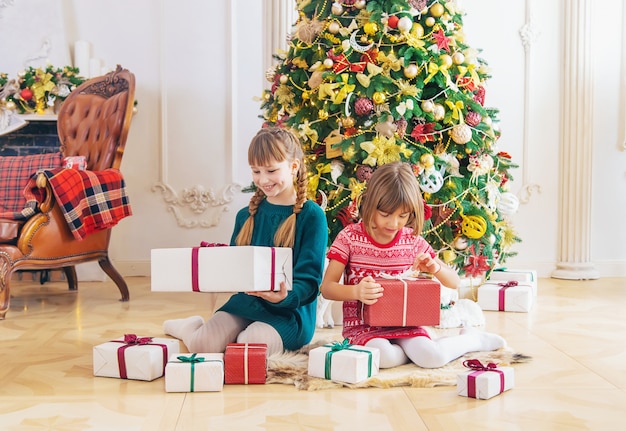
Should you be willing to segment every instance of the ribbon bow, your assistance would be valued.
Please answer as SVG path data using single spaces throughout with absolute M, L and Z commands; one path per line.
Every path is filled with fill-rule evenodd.
M 342 341 L 343 342 L 339 342 L 335 341 L 329 346 L 333 352 L 348 349 L 352 346 L 347 338 Z
M 205 362 L 205 358 L 203 357 L 196 357 L 197 353 L 194 353 L 190 356 L 179 356 L 176 358 L 182 362 L 191 363 Z
M 462 117 L 462 111 L 464 107 L 464 105 L 462 101 L 458 101 L 454 103 L 449 100 L 445 102 L 452 111 L 452 118 L 457 119 L 463 118 Z
M 517 286 L 518 284 L 518 282 L 514 280 L 512 280 L 505 283 L 498 283 L 498 285 L 504 288 L 513 287 Z
M 205 241 L 201 241 L 200 246 L 201 247 L 217 247 L 228 246 L 228 244 L 220 243 L 210 243 Z
M 469 360 L 464 360 L 463 365 L 467 368 L 469 368 L 474 371 L 493 371 L 497 368 L 497 364 L 491 362 L 486 365 L 484 365 L 477 359 L 471 359 Z
M 152 340 L 152 337 L 139 337 L 138 338 L 136 334 L 125 334 L 124 337 L 124 342 L 125 344 L 134 345 L 141 345 L 150 344 Z
M 429 74 L 424 80 L 424 84 L 427 84 L 436 74 L 440 72 L 441 73 L 446 77 L 446 82 L 450 81 L 450 77 L 448 71 L 448 66 L 444 65 L 440 66 L 435 63 L 431 62 L 430 62 L 428 66 L 428 70 Z

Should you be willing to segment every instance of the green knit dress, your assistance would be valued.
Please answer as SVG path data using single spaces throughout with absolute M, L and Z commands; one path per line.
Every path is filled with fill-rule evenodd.
M 324 212 L 315 202 L 308 200 L 304 205 L 296 220 L 296 234 L 293 250 L 293 286 L 287 297 L 279 303 L 274 304 L 257 297 L 239 293 L 233 295 L 219 310 L 224 311 L 254 321 L 264 322 L 274 327 L 281 336 L 285 350 L 297 350 L 311 341 L 315 330 L 316 308 L 319 289 L 323 275 L 328 237 L 328 227 Z M 278 227 L 293 211 L 293 206 L 275 205 L 263 199 L 254 218 L 254 227 L 251 245 L 258 246 L 274 246 L 273 237 Z M 234 230 L 231 240 L 232 246 L 242 226 L 249 215 L 248 208 L 246 207 L 239 211 L 236 217 Z M 238 271 L 245 270 L 245 268 L 233 268 Z

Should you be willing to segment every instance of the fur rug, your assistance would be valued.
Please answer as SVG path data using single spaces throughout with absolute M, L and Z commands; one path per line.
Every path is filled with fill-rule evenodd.
M 337 382 L 309 376 L 308 372 L 308 351 L 316 347 L 335 341 L 340 341 L 336 337 L 315 341 L 299 350 L 270 356 L 268 362 L 267 384 L 285 384 L 294 385 L 297 389 L 311 391 L 338 388 L 387 388 L 405 386 L 420 388 L 429 388 L 439 386 L 451 386 L 456 385 L 456 375 L 469 370 L 462 365 L 465 359 L 479 359 L 483 364 L 493 362 L 502 366 L 508 366 L 531 361 L 530 357 L 513 351 L 509 348 L 500 349 L 492 352 L 476 352 L 470 353 L 449 363 L 442 368 L 432 369 L 424 369 L 411 363 L 388 369 L 381 369 L 379 374 L 365 381 L 355 384 Z

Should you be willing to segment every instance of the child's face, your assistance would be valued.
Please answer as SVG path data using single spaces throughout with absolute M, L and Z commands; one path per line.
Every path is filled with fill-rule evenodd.
M 368 228 L 369 233 L 375 241 L 381 244 L 388 244 L 395 238 L 399 230 L 401 230 L 407 223 L 411 213 L 403 208 L 399 208 L 392 213 L 376 210 L 371 224 Z
M 264 192 L 269 202 L 274 204 L 283 205 L 295 205 L 296 195 L 295 189 L 293 184 L 294 176 L 298 169 L 299 165 L 298 159 L 292 162 L 286 160 L 281 162 L 274 161 L 267 166 L 251 166 L 253 180 L 254 184 Z

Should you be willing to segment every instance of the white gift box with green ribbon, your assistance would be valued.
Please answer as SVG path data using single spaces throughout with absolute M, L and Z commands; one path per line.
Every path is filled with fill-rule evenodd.
M 380 353 L 379 349 L 357 345 L 350 345 L 345 341 L 342 343 L 336 342 L 331 344 L 327 344 L 313 349 L 309 352 L 308 373 L 311 376 L 336 381 L 348 383 L 358 383 L 379 374 Z

